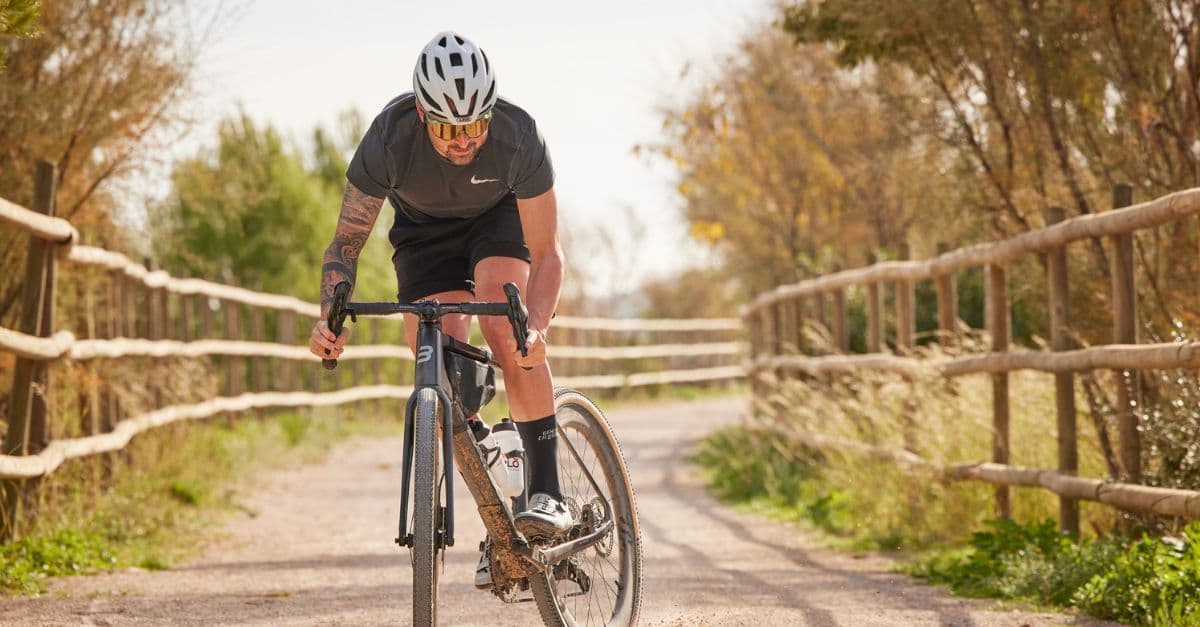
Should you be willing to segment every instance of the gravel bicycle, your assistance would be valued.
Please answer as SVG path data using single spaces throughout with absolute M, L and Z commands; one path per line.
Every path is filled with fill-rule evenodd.
M 396 543 L 411 550 L 413 566 L 413 625 L 428 626 L 437 624 L 438 588 L 445 549 L 455 543 L 452 470 L 456 463 L 488 532 L 493 594 L 507 603 L 534 601 L 545 625 L 636 625 L 639 616 L 641 591 L 641 540 L 633 490 L 619 445 L 603 414 L 591 400 L 576 390 L 556 388 L 554 394 L 559 440 L 558 462 L 562 492 L 575 523 L 564 536 L 551 540 L 524 537 L 515 527 L 513 515 L 524 508 L 524 496 L 508 500 L 497 487 L 466 421 L 494 396 L 494 367 L 499 366 L 488 351 L 441 333 L 441 317 L 447 314 L 507 316 L 521 352 L 525 353 L 526 312 L 514 283 L 504 285 L 507 302 L 440 303 L 431 299 L 409 304 L 395 302 L 347 303 L 350 283 L 339 283 L 326 323 L 338 335 L 346 318 L 410 313 L 418 316 L 414 391 L 406 406 L 401 503 Z M 336 368 L 336 360 L 324 359 L 325 368 Z

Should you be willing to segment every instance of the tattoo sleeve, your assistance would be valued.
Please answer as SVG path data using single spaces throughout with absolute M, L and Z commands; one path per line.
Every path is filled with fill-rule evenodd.
M 332 302 L 335 286 L 342 281 L 355 282 L 358 258 L 371 232 L 382 206 L 383 200 L 364 193 L 347 181 L 338 222 L 332 244 L 325 250 L 321 284 L 321 300 L 322 318 L 325 317 Z

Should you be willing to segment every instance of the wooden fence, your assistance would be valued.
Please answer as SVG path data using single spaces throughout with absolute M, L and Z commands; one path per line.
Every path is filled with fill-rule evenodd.
M 328 374 L 306 347 L 310 329 L 321 313 L 319 305 L 286 296 L 263 293 L 201 280 L 176 278 L 114 252 L 81 245 L 79 234 L 69 222 L 54 217 L 54 166 L 42 162 L 36 175 L 35 212 L 0 198 L 0 221 L 30 234 L 18 330 L 0 327 L 0 352 L 15 354 L 0 468 L 6 495 L 1 531 L 9 534 L 41 478 L 68 460 L 123 449 L 136 434 L 169 423 L 270 407 L 303 407 L 408 398 L 411 387 L 411 355 L 398 322 L 373 318 L 358 327 L 338 369 Z M 736 319 L 674 320 L 619 320 L 558 316 L 553 323 L 550 357 L 558 385 L 597 390 L 693 382 L 727 382 L 743 376 L 742 324 Z M 63 291 L 57 276 L 63 263 L 71 265 L 73 289 Z M 78 416 L 77 426 L 55 425 L 52 414 Z M 55 315 L 56 302 L 70 302 L 72 316 Z M 74 328 L 54 329 L 54 320 L 72 318 Z M 71 385 L 56 386 L 49 375 L 52 363 L 56 373 Z M 53 392 L 64 387 L 73 393 L 56 398 Z
M 1006 518 L 1010 513 L 1008 485 L 1037 486 L 1060 495 L 1060 527 L 1073 535 L 1079 532 L 1078 499 L 1098 501 L 1134 512 L 1145 512 L 1200 519 L 1200 492 L 1139 485 L 1142 469 L 1137 415 L 1133 409 L 1140 370 L 1200 367 L 1200 343 L 1137 344 L 1133 232 L 1200 214 L 1200 189 L 1186 190 L 1131 207 L 1131 187 L 1119 184 L 1114 192 L 1114 210 L 1065 220 L 1061 209 L 1050 210 L 1052 225 L 1002 241 L 952 250 L 940 247 L 938 256 L 924 261 L 891 261 L 782 286 L 756 297 L 742 312 L 750 337 L 749 370 L 753 386 L 762 388 L 765 372 L 856 373 L 866 370 L 886 371 L 908 377 L 931 373 L 946 377 L 985 372 L 992 376 L 993 454 L 991 462 L 968 463 L 937 470 L 952 478 L 979 480 L 995 484 L 997 514 Z M 954 344 L 959 324 L 955 274 L 980 265 L 985 269 L 985 320 L 990 342 L 989 353 L 929 360 L 911 357 L 915 334 L 914 283 L 932 280 L 936 289 L 939 337 L 943 343 Z M 1009 465 L 1009 372 L 1021 369 L 1054 373 L 1059 468 L 1051 470 Z M 1075 394 L 1075 373 L 1098 369 L 1117 370 L 1116 402 L 1119 442 L 1119 482 L 1078 478 Z M 1068 299 L 1067 244 L 1086 239 L 1109 241 L 1113 332 L 1111 344 L 1080 349 L 1073 345 Z M 1010 346 L 1011 308 L 1007 264 L 1026 254 L 1046 254 L 1050 340 L 1050 351 L 1016 350 Z M 866 293 L 866 354 L 849 355 L 846 289 L 859 285 Z M 808 434 L 800 436 L 812 446 L 848 449 L 906 465 L 931 465 L 911 453 Z M 806 324 L 824 326 L 840 354 L 812 355 L 803 332 Z M 895 285 L 895 354 L 885 351 L 883 293 L 888 283 Z

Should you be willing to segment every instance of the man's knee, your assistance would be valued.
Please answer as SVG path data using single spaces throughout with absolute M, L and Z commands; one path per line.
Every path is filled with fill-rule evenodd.
M 507 372 L 517 367 L 514 357 L 510 352 L 511 348 L 510 342 L 514 337 L 512 327 L 506 317 L 496 316 L 480 317 L 480 325 L 482 333 L 496 360 L 500 365 L 503 371 Z

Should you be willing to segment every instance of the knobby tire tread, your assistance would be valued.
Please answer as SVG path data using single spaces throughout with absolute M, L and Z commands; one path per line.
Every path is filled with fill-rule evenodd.
M 413 625 L 420 627 L 434 627 L 437 623 L 438 580 L 440 575 L 440 551 L 436 548 L 437 515 L 440 504 L 438 490 L 438 438 L 439 404 L 436 392 L 430 388 L 420 389 L 415 405 L 414 428 L 414 478 L 412 503 L 414 510 L 413 539 L 412 555 L 413 561 Z

